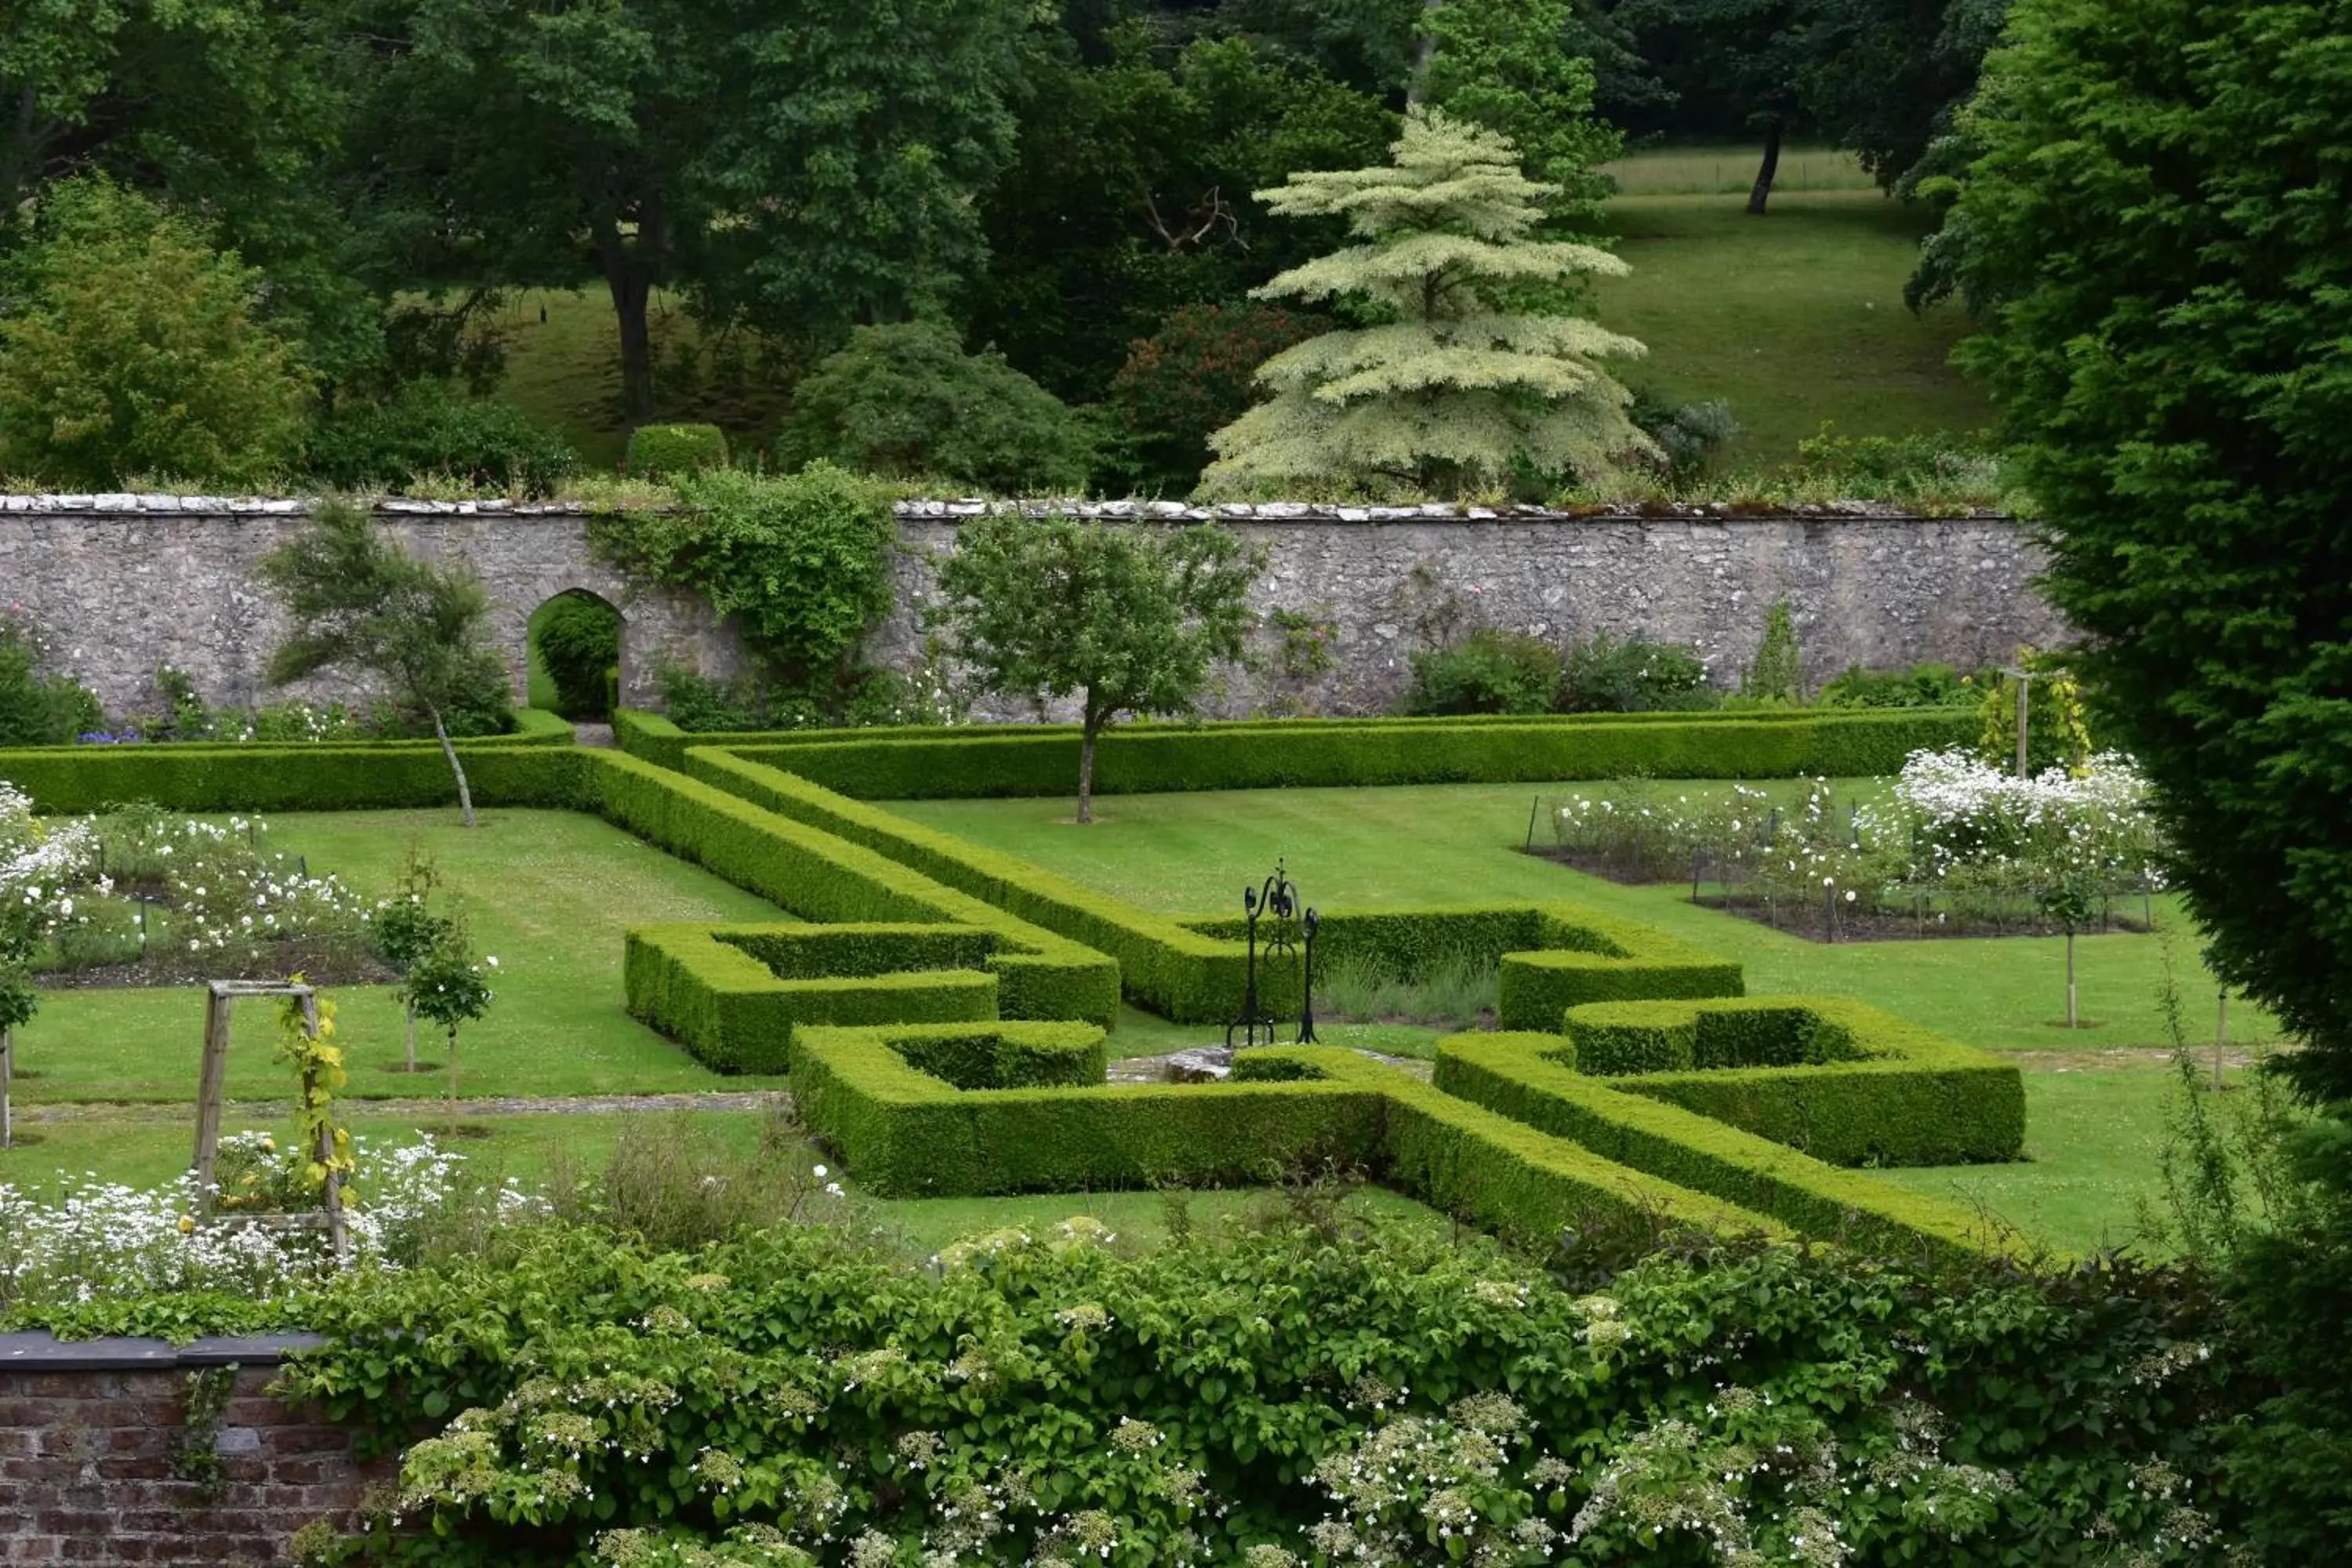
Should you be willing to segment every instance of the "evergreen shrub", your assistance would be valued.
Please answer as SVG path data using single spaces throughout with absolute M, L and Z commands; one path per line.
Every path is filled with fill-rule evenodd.
M 650 480 L 669 479 L 728 467 L 730 447 L 723 431 L 713 424 L 667 424 L 641 426 L 631 433 L 624 469 L 634 478 Z

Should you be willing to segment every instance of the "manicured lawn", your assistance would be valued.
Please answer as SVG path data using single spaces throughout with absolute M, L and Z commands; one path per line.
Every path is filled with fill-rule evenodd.
M 1826 190 L 1780 194 L 1763 219 L 1747 216 L 1739 194 L 1620 196 L 1606 209 L 1619 255 L 1633 272 L 1599 287 L 1601 321 L 1647 343 L 1650 356 L 1620 374 L 1675 401 L 1725 400 L 1748 432 L 1732 458 L 1777 467 L 1826 421 L 1853 435 L 1976 431 L 1992 422 L 1993 405 L 1948 363 L 1950 349 L 1969 329 L 1964 312 L 1947 305 L 1916 317 L 1904 305 L 1903 289 L 1927 225 L 1922 215 L 1869 190 Z
M 468 920 L 479 950 L 500 959 L 497 1000 L 487 1017 L 460 1035 L 460 1090 L 468 1097 L 627 1094 L 763 1087 L 766 1079 L 721 1078 L 625 1015 L 622 984 L 623 935 L 628 926 L 677 921 L 751 921 L 790 919 L 772 905 L 589 816 L 557 812 L 488 811 L 470 835 L 449 811 L 288 815 L 272 819 L 271 847 L 305 855 L 314 871 L 333 871 L 371 898 L 389 894 L 412 837 L 432 855 Z M 49 992 L 38 1017 L 20 1033 L 21 1101 L 186 1101 L 194 1099 L 205 1005 L 196 989 Z M 403 1074 L 403 1016 L 387 987 L 334 988 L 352 1097 L 408 1098 L 444 1094 L 441 1073 Z M 266 1003 L 241 1008 L 227 1075 L 231 1099 L 281 1099 L 290 1092 L 285 1071 L 271 1061 L 275 1022 Z M 446 1054 L 428 1035 L 420 1037 L 420 1057 L 436 1062 Z
M 892 809 L 1052 868 L 1149 908 L 1177 913 L 1239 911 L 1240 893 L 1284 858 L 1307 902 L 1329 910 L 1522 900 L 1580 901 L 1659 926 L 1743 962 L 1753 994 L 1818 992 L 1853 994 L 1972 1044 L 1996 1048 L 2081 1049 L 2167 1045 L 2158 999 L 2165 945 L 2157 936 L 2115 934 L 2078 940 L 2078 972 L 2085 1028 L 2063 1029 L 2063 940 L 2011 938 L 1822 945 L 1689 903 L 1686 887 L 1625 887 L 1520 853 L 1535 796 L 1562 793 L 1527 785 L 1442 785 L 1358 790 L 1297 790 L 1106 797 L 1094 827 L 1070 826 L 1066 801 L 907 802 Z M 2175 907 L 2158 901 L 2159 924 L 2169 916 L 2192 1039 L 2211 1028 L 2215 991 L 2196 959 L 2197 942 Z M 2275 1037 L 2275 1026 L 2253 1007 L 2231 1007 L 2232 1039 L 2242 1044 Z M 1708 787 L 1677 781 L 1643 786 L 1668 795 Z M 1842 783 L 1840 795 L 1877 786 Z

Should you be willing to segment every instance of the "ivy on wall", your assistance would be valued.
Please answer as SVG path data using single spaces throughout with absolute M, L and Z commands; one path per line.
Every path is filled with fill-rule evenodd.
M 891 488 L 820 460 L 790 476 L 767 477 L 727 468 L 678 477 L 677 509 L 656 512 L 601 515 L 591 522 L 591 541 L 600 553 L 631 574 L 701 592 L 719 617 L 734 617 L 746 646 L 778 688 L 824 707 L 836 705 L 857 685 L 864 637 L 893 605 L 888 564 L 897 536 Z

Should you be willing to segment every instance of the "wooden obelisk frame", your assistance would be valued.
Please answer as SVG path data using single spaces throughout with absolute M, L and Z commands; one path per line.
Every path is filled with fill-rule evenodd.
M 308 1034 L 316 1040 L 320 1027 L 320 1014 L 314 988 L 303 984 L 237 981 L 209 982 L 194 1165 L 200 1206 L 208 1216 L 213 1206 L 215 1169 L 224 1101 L 225 1078 L 234 1005 L 237 1000 L 260 997 L 295 998 L 299 1002 Z M 325 1168 L 324 1211 L 333 1253 L 339 1264 L 349 1260 L 349 1240 L 341 1197 L 342 1176 L 336 1167 L 331 1131 L 322 1130 L 316 1155 Z M 315 1087 L 315 1070 L 306 1067 L 300 1084 L 301 1103 L 306 1106 Z

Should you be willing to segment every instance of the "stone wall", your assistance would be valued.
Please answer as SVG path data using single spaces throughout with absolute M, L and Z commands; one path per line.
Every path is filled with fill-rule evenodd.
M 291 695 L 342 700 L 366 695 L 350 681 L 326 677 L 281 692 L 267 685 L 267 664 L 286 626 L 281 611 L 255 578 L 257 563 L 307 520 L 299 501 L 0 496 L 0 604 L 20 605 L 47 628 L 59 664 L 97 692 L 111 715 L 158 709 L 152 671 L 163 663 L 187 671 L 207 700 L 235 707 L 257 706 Z M 491 633 L 522 695 L 530 617 L 548 600 L 569 590 L 585 590 L 617 606 L 623 617 L 624 700 L 644 704 L 655 698 L 654 671 L 665 657 L 723 674 L 740 668 L 740 647 L 691 593 L 635 585 L 590 549 L 586 518 L 563 509 L 393 501 L 379 510 L 379 520 L 408 550 L 431 560 L 462 560 L 481 576 L 492 605 Z
M 1221 716 L 1282 710 L 1372 711 L 1389 708 L 1403 687 L 1410 653 L 1482 624 L 1563 643 L 1601 630 L 1696 645 L 1719 684 L 1735 684 L 1776 598 L 1791 602 L 1811 679 L 1817 683 L 1854 664 L 1887 668 L 1932 658 L 1968 668 L 2008 658 L 2018 644 L 2053 645 L 2064 628 L 2031 585 L 2041 561 L 2022 525 L 2000 515 L 1926 521 L 1849 507 L 1759 518 L 1689 506 L 1637 517 L 1449 508 L 1318 508 L 1271 505 L 1219 509 L 1213 516 L 1267 550 L 1260 608 L 1290 613 L 1301 644 L 1325 629 L 1334 668 L 1320 676 L 1282 675 L 1281 634 L 1261 633 L 1264 670 L 1229 672 L 1212 704 Z M 254 579 L 255 564 L 302 520 L 302 502 L 142 497 L 0 497 L 0 604 L 21 604 L 50 629 L 60 662 L 119 713 L 155 708 L 152 670 L 163 662 L 188 670 L 208 700 L 242 706 L 273 699 L 263 675 L 283 619 Z M 721 676 L 742 668 L 741 646 L 695 595 L 631 584 L 593 552 L 585 517 L 558 507 L 391 500 L 378 514 L 406 547 L 430 558 L 464 560 L 482 576 L 493 603 L 493 631 L 521 690 L 529 617 L 550 598 L 571 588 L 598 594 L 623 613 L 625 700 L 650 700 L 656 664 L 668 658 Z M 879 662 L 909 672 L 923 662 L 920 611 L 934 595 L 929 558 L 952 548 L 957 529 L 982 503 L 915 502 L 902 508 L 898 609 L 877 630 L 870 651 Z M 1108 520 L 1172 527 L 1213 514 L 1171 504 L 1113 503 L 1083 509 Z M 989 704 L 981 717 L 1026 717 L 1016 705 Z M 303 695 L 356 695 L 325 681 Z
M 1790 602 L 1809 679 L 1816 687 L 1851 666 L 1887 668 L 1935 659 L 1966 668 L 2008 659 L 2020 644 L 2052 647 L 2066 636 L 2063 624 L 2032 585 L 2042 561 L 2022 524 L 2002 516 L 1930 520 L 1827 509 L 1808 516 L 1732 517 L 1693 507 L 1658 517 L 1575 517 L 1538 512 L 1455 515 L 1451 509 L 1353 509 L 1346 512 L 1264 508 L 1225 523 L 1265 550 L 1269 565 L 1257 595 L 1262 610 L 1292 612 L 1295 626 L 1327 626 L 1334 668 L 1316 679 L 1284 678 L 1282 636 L 1271 627 L 1259 635 L 1261 670 L 1232 672 L 1215 707 L 1220 717 L 1288 710 L 1368 712 L 1391 710 L 1408 679 L 1410 654 L 1483 625 L 1563 644 L 1601 631 L 1696 646 L 1717 684 L 1732 687 L 1759 642 L 1767 611 L 1777 598 Z M 928 557 L 954 548 L 955 518 L 902 516 L 908 552 L 898 566 L 900 608 L 875 638 L 883 661 L 903 668 L 920 663 L 919 608 L 935 595 Z
M 0 1564 L 134 1564 L 196 1568 L 291 1563 L 289 1542 L 301 1528 L 323 1518 L 345 1529 L 367 1493 L 395 1479 L 394 1460 L 362 1467 L 352 1458 L 351 1433 L 267 1394 L 285 1340 L 199 1342 L 180 1350 L 156 1341 L 55 1342 L 44 1334 L 0 1335 Z M 216 1429 L 193 1432 L 187 1418 L 191 1372 L 235 1363 L 239 1369 Z M 216 1482 L 187 1478 L 189 1447 L 206 1443 L 218 1467 Z

